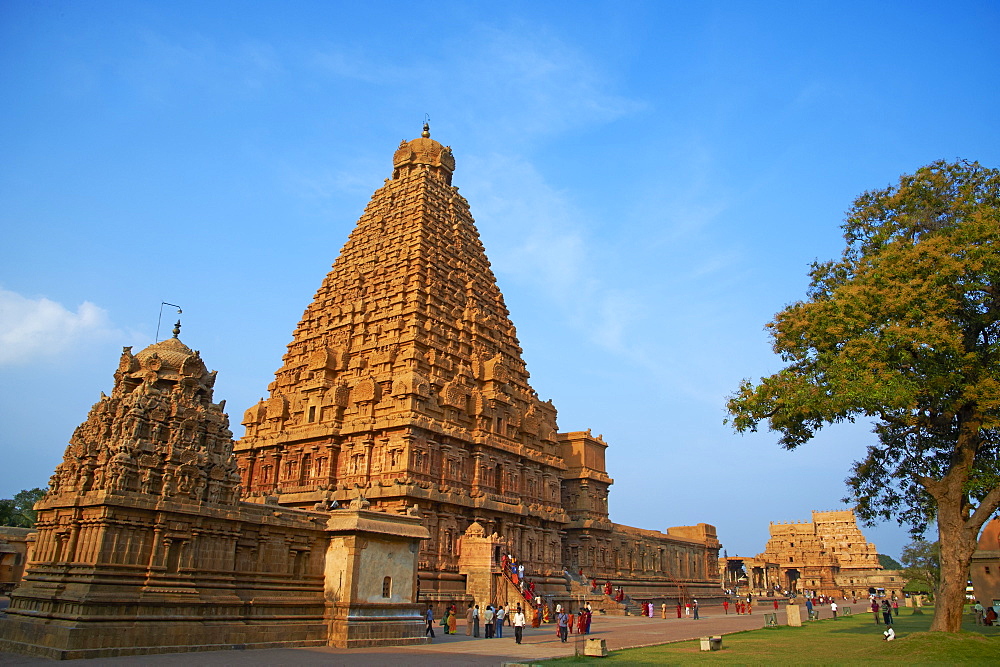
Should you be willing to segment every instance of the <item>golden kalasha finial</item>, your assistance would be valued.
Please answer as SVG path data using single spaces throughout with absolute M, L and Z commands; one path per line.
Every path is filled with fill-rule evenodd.
M 174 338 L 178 338 L 180 333 L 181 323 L 179 319 L 175 324 L 172 332 Z
M 430 136 L 429 124 L 430 123 L 426 122 L 423 125 L 423 130 L 421 134 L 422 138 L 429 138 Z

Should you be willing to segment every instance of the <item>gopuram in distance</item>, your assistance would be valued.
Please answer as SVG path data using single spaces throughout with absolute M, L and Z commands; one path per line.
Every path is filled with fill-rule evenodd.
M 858 526 L 853 510 L 812 511 L 812 522 L 770 523 L 770 537 L 763 552 L 752 558 L 732 556 L 720 560 L 720 565 L 724 568 L 723 587 L 756 596 L 767 596 L 781 594 L 863 599 L 871 593 L 902 599 L 905 580 L 901 571 L 886 569 L 880 563 L 875 545 L 869 542 Z
M 609 477 L 605 469 L 605 442 L 588 431 L 558 433 L 555 407 L 533 391 L 514 329 L 465 199 L 451 183 L 456 164 L 451 149 L 433 140 L 426 123 L 421 138 L 401 142 L 393 157 L 393 174 L 375 193 L 299 323 L 266 398 L 245 412 L 246 435 L 235 446 L 244 493 L 253 498 L 272 496 L 283 506 L 310 508 L 363 495 L 375 506 L 389 511 L 418 504 L 430 534 L 419 553 L 421 601 L 446 603 L 453 600 L 506 601 L 508 583 L 500 570 L 499 553 L 510 553 L 528 566 L 527 576 L 538 590 L 554 595 L 586 592 L 574 578 L 623 586 L 634 598 L 656 599 L 718 596 L 718 541 L 712 525 L 671 528 L 665 533 L 612 524 L 608 516 Z M 493 573 L 489 586 L 469 585 L 468 560 L 462 556 L 461 540 L 472 524 L 495 544 L 492 561 L 474 566 Z

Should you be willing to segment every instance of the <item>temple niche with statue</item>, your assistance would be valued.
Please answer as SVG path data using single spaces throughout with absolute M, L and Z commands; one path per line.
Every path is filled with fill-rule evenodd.
M 420 550 L 421 599 L 439 603 L 466 598 L 466 578 L 460 565 L 462 537 L 474 521 L 529 567 L 528 575 L 540 591 L 568 592 L 566 572 L 623 586 L 634 596 L 654 598 L 717 594 L 717 539 L 714 527 L 706 524 L 657 532 L 612 524 L 608 515 L 609 478 L 604 464 L 607 442 L 589 431 L 559 432 L 553 403 L 541 400 L 532 388 L 515 331 L 465 199 L 451 183 L 456 164 L 451 149 L 430 138 L 426 125 L 422 137 L 401 143 L 393 157 L 393 174 L 374 195 L 303 316 L 266 396 L 242 418 L 247 431 L 235 448 L 244 490 L 248 497 L 275 496 L 283 506 L 307 508 L 364 494 L 373 505 L 387 510 L 418 504 L 431 537 Z

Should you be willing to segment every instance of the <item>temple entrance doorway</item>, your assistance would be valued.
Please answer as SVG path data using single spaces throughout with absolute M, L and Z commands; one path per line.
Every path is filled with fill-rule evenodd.
M 786 582 L 789 593 L 793 594 L 798 592 L 798 581 L 800 577 L 800 572 L 796 569 L 788 569 L 786 572 Z

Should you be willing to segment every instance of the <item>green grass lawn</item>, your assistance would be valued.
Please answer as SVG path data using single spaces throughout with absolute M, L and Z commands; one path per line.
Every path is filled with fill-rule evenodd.
M 724 636 L 722 651 L 702 652 L 698 641 L 687 641 L 645 648 L 617 651 L 604 658 L 571 658 L 549 661 L 544 664 L 563 662 L 616 662 L 634 664 L 679 664 L 692 663 L 742 665 L 865 664 L 876 662 L 903 662 L 913 665 L 1000 664 L 1000 627 L 975 626 L 971 616 L 967 614 L 962 634 L 928 633 L 934 609 L 926 608 L 923 615 L 912 615 L 909 609 L 902 610 L 894 623 L 897 639 L 891 643 L 882 640 L 883 625 L 875 625 L 871 614 L 862 614 L 844 618 L 808 622 L 799 628 L 783 627 L 743 632 Z

